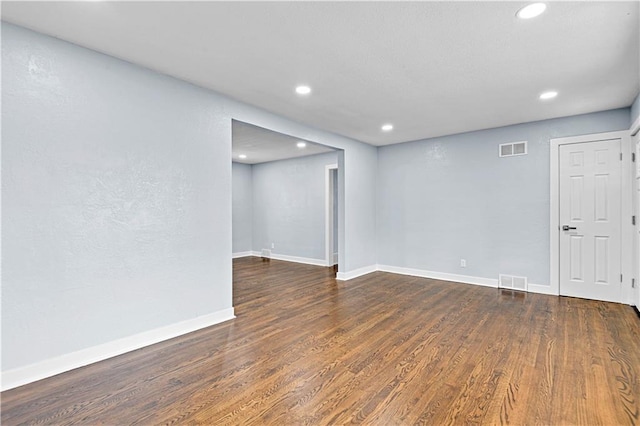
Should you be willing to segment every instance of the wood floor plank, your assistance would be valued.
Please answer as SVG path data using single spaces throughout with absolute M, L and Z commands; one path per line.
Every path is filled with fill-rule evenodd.
M 234 303 L 237 319 L 2 393 L 1 424 L 110 425 L 119 424 L 294 425 L 334 425 L 352 423 L 372 425 L 441 424 L 640 424 L 640 321 L 631 307 L 618 304 L 515 292 L 378 272 L 345 282 L 335 280 L 333 269 L 257 258 L 234 259 Z

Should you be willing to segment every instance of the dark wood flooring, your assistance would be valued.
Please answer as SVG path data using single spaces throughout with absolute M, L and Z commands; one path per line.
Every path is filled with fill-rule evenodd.
M 373 425 L 440 424 L 640 424 L 640 322 L 631 306 L 561 297 L 514 293 L 475 286 L 377 272 L 345 283 L 334 280 L 332 269 L 245 257 L 234 261 L 234 301 L 237 319 L 6 392 L 2 393 L 2 424 L 138 424 L 339 425 L 349 423 Z

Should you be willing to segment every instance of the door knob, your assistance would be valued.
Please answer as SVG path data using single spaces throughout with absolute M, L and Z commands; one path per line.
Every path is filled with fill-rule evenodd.
M 571 227 L 567 225 L 563 225 L 562 228 L 563 231 L 575 230 L 578 228 L 574 227 Z

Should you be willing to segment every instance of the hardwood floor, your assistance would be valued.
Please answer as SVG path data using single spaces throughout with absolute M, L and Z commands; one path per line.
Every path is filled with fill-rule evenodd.
M 2 393 L 2 424 L 241 424 L 320 425 L 358 423 L 373 425 L 428 424 L 640 424 L 640 321 L 631 306 L 533 294 L 521 294 L 481 287 L 377 272 L 345 283 L 333 280 L 333 269 L 255 258 L 234 259 L 234 301 L 237 319 L 111 359 Z

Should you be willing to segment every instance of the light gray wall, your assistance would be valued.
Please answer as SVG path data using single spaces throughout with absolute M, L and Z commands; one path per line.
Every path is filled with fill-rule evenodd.
M 378 264 L 497 279 L 499 273 L 527 276 L 532 283 L 549 285 L 549 154 L 549 139 L 558 137 L 628 129 L 629 108 L 498 128 L 379 148 L 378 159 Z M 528 155 L 503 158 L 498 158 L 498 144 L 528 140 Z M 467 259 L 467 268 L 460 268 L 460 258 Z
M 230 120 L 215 119 L 216 101 L 204 91 L 193 86 L 63 42 L 2 23 L 2 231 L 2 365 L 3 371 L 232 307 L 231 278 L 231 177 Z
M 630 114 L 630 125 L 634 123 L 636 119 L 640 116 L 640 92 L 636 97 L 634 102 L 633 103 L 630 108 L 631 109 Z
M 337 152 L 329 153 L 253 165 L 253 250 L 271 249 L 272 253 L 307 258 L 322 261 L 325 257 L 325 166 L 337 163 Z M 276 246 L 271 248 L 272 243 Z
M 340 153 L 344 155 L 344 166 L 341 162 L 339 154 L 339 169 L 338 175 L 339 189 L 339 209 L 340 213 L 339 230 L 339 256 L 340 272 L 344 269 L 348 271 L 376 264 L 377 259 L 376 246 L 376 194 L 369 191 L 370 186 L 376 187 L 378 179 L 377 167 L 378 159 L 377 148 L 373 151 L 362 145 Z M 353 253 L 359 254 L 357 263 L 353 261 Z M 344 181 L 344 187 L 339 183 Z M 368 233 L 373 229 L 373 234 Z M 340 192 L 344 189 L 344 195 Z M 348 268 L 342 268 L 344 264 Z
M 232 243 L 233 253 L 247 252 L 252 250 L 253 232 L 253 195 L 252 166 L 247 164 L 232 162 Z
M 232 251 L 231 120 L 236 119 L 282 133 L 345 150 L 338 158 L 345 190 L 340 192 L 342 224 L 348 223 L 341 235 L 342 272 L 375 264 L 375 198 L 376 148 L 352 140 L 308 127 L 195 86 L 80 47 L 9 24 L 2 23 L 2 245 L 2 371 L 12 369 L 232 307 L 231 255 Z M 352 199 L 345 207 L 344 197 Z

